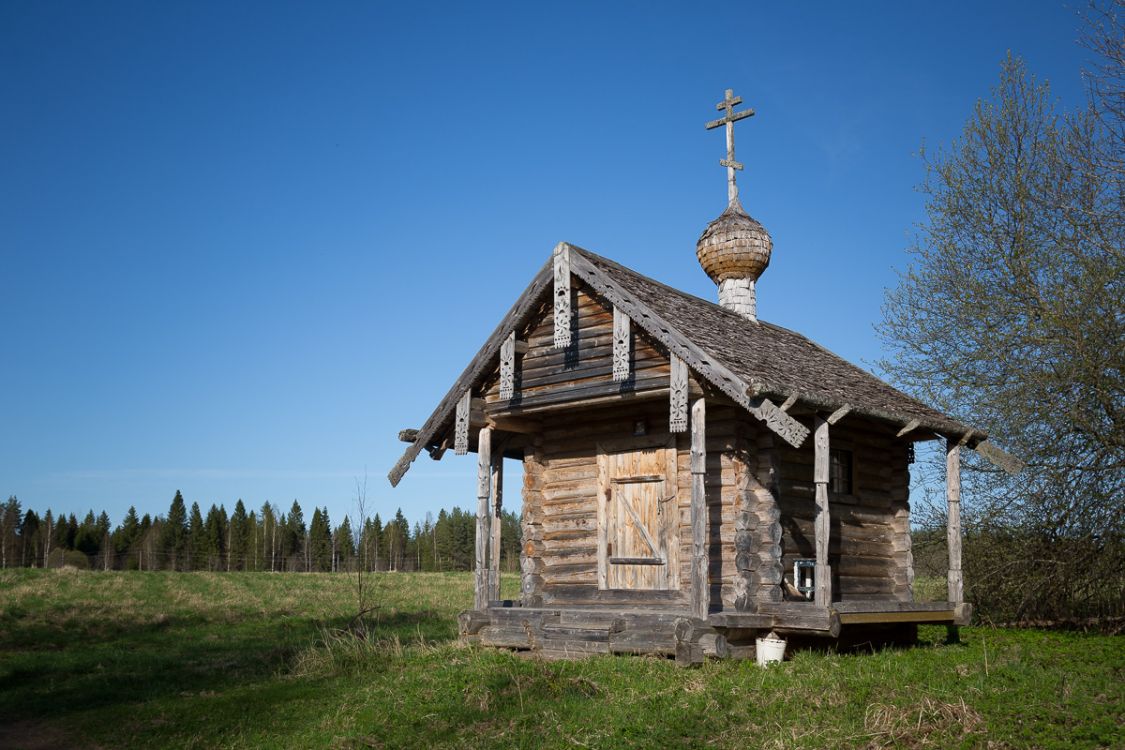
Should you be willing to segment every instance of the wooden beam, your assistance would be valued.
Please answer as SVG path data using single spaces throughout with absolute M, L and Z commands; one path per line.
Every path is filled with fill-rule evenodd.
M 833 425 L 838 422 L 852 410 L 853 406 L 849 404 L 845 404 L 835 411 L 825 420 L 829 425 Z
M 491 518 L 490 499 L 492 478 L 491 465 L 491 427 L 482 427 L 479 433 L 478 444 L 478 457 L 477 518 L 475 548 L 475 570 L 474 609 L 481 610 L 486 609 L 489 598 L 488 547 L 491 535 L 490 524 Z
M 955 610 L 951 609 L 931 611 L 885 612 L 839 613 L 840 624 L 916 623 L 932 622 L 939 623 L 953 623 L 956 619 Z
M 539 434 L 542 430 L 542 422 L 534 419 L 515 417 L 489 416 L 486 420 L 486 425 L 498 431 L 519 434 Z
M 948 600 L 955 605 L 963 602 L 963 582 L 961 564 L 961 545 L 960 496 L 961 492 L 960 471 L 960 445 L 951 439 L 947 444 L 946 473 L 947 526 L 948 562 Z
M 781 412 L 786 412 L 797 402 L 798 398 L 797 394 L 793 393 L 788 396 L 785 401 L 781 404 L 779 408 Z
M 468 451 L 468 434 L 471 417 L 471 410 L 472 398 L 471 389 L 466 389 L 457 404 L 455 418 L 455 428 L 454 449 L 456 455 L 465 455 Z
M 816 564 L 815 569 L 815 602 L 818 607 L 826 608 L 830 605 L 832 596 L 831 572 L 828 561 L 830 522 L 828 491 L 830 446 L 829 441 L 829 421 L 817 415 L 814 420 L 814 479 L 816 495 L 816 513 L 814 527 Z
M 918 419 L 913 419 L 906 424 L 896 433 L 896 437 L 902 437 L 915 429 L 919 426 L 920 422 Z
M 511 331 L 500 347 L 499 364 L 499 397 L 503 400 L 511 400 L 515 394 L 515 362 L 516 358 L 515 345 L 515 331 Z
M 431 460 L 440 461 L 450 446 L 450 435 L 447 433 L 436 447 L 427 449 Z
M 500 581 L 501 531 L 501 519 L 503 499 L 503 453 L 502 446 L 497 446 L 498 450 L 491 458 L 491 475 L 490 479 L 491 501 L 491 511 L 489 585 L 489 592 L 488 597 L 490 601 L 498 600 L 500 596 Z
M 709 592 L 707 546 L 706 467 L 707 460 L 706 445 L 706 404 L 704 399 L 697 399 L 691 407 L 691 451 L 690 456 L 691 478 L 691 495 L 690 518 L 692 531 L 691 586 L 692 615 L 698 618 L 706 618 L 709 610 Z
M 975 452 L 976 451 L 994 465 L 1011 475 L 1015 475 L 1024 469 L 1027 465 L 1022 460 L 1002 450 L 987 440 L 983 440 L 974 447 Z
M 631 322 L 628 316 L 618 306 L 614 305 L 613 310 L 614 319 L 613 324 L 613 350 L 612 354 L 613 380 L 619 382 L 628 380 L 631 374 Z
M 571 293 L 570 247 L 565 243 L 559 243 L 554 250 L 553 259 L 554 303 L 554 347 L 562 349 L 571 345 L 571 324 L 572 316 Z

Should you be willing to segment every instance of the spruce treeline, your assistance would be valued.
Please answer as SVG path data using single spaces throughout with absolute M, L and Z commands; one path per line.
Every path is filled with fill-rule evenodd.
M 96 516 L 92 510 L 81 520 L 73 514 L 22 510 L 20 501 L 13 495 L 0 507 L 0 567 L 72 567 L 117 570 L 332 572 L 377 571 L 459 571 L 472 569 L 476 516 L 458 508 L 440 511 L 436 519 L 429 513 L 423 522 L 410 525 L 400 509 L 386 522 L 377 514 L 364 520 L 361 528 L 353 528 L 349 517 L 334 524 L 326 508 L 314 508 L 309 520 L 296 499 L 287 510 L 269 502 L 249 511 L 240 498 L 229 513 L 222 503 L 203 510 L 196 501 L 189 506 L 178 490 L 165 515 L 141 515 L 131 506 L 122 521 L 114 527 L 105 511 Z M 509 572 L 519 569 L 520 523 L 514 512 L 502 514 L 501 569 Z

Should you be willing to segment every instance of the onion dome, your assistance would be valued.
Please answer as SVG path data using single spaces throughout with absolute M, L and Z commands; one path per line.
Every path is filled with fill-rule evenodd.
M 751 282 L 756 281 L 769 264 L 772 248 L 772 239 L 761 223 L 749 216 L 743 209 L 739 200 L 735 197 L 721 215 L 707 226 L 697 243 L 697 257 L 703 269 L 716 284 L 735 279 L 745 279 Z

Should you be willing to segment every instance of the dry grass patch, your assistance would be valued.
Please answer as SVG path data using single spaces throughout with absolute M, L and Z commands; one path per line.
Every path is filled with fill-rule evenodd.
M 963 739 L 966 735 L 986 733 L 982 716 L 961 698 L 953 702 L 941 701 L 927 696 L 917 703 L 901 705 L 897 704 L 873 703 L 868 706 L 864 720 L 864 728 L 868 731 L 870 739 L 866 747 L 871 748 L 899 747 L 916 748 L 946 747 L 950 738 Z

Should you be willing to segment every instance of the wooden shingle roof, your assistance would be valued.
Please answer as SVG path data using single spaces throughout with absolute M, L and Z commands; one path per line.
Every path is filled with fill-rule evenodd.
M 623 308 L 635 324 L 688 363 L 699 377 L 712 383 L 792 443 L 800 444 L 808 430 L 778 409 L 771 399 L 806 405 L 824 411 L 846 410 L 913 429 L 922 428 L 965 443 L 1009 471 L 1018 470 L 1018 461 L 986 442 L 986 432 L 966 425 L 922 403 L 794 331 L 762 321 L 752 322 L 709 301 L 681 292 L 587 250 L 562 242 L 556 252 L 569 252 L 571 272 L 607 302 Z M 387 477 L 396 486 L 422 448 L 438 443 L 452 429 L 457 402 L 466 391 L 480 385 L 497 366 L 500 346 L 511 331 L 520 331 L 552 293 L 552 263 L 546 263 L 432 413 Z
M 849 404 L 853 412 L 902 424 L 917 420 L 921 426 L 943 434 L 962 436 L 971 431 L 977 440 L 987 437 L 983 431 L 975 430 L 905 394 L 892 386 L 796 332 L 764 321 L 753 322 L 712 302 L 679 291 L 589 251 L 571 248 L 626 288 L 639 300 L 677 328 L 684 335 L 744 379 L 750 386 L 753 394 L 784 400 L 795 394 L 797 402 L 832 411 Z

